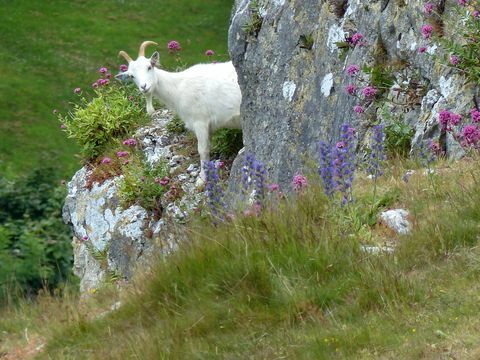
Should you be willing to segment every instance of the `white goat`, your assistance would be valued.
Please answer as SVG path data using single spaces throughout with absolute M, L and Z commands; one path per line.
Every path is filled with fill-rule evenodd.
M 124 51 L 120 51 L 119 55 L 125 58 L 128 62 L 128 70 L 117 75 L 117 79 L 127 76 L 133 79 L 138 88 L 146 96 L 146 110 L 150 115 L 155 111 L 152 104 L 152 99 L 157 98 L 171 110 L 176 112 L 187 128 L 195 133 L 198 143 L 198 152 L 200 156 L 201 164 L 200 179 L 196 182 L 199 187 L 205 180 L 204 163 L 209 160 L 211 133 L 220 128 L 241 128 L 240 117 L 241 91 L 238 84 L 236 70 L 231 62 L 222 63 L 200 64 L 191 67 L 183 71 L 171 73 L 155 67 L 159 62 L 159 53 L 155 52 L 148 60 L 145 56 L 145 48 L 150 45 L 159 45 L 151 41 L 145 41 L 140 46 L 138 57 L 135 61 Z

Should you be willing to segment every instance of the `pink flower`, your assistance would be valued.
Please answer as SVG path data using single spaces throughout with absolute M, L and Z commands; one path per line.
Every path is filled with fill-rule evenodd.
M 165 186 L 170 182 L 170 178 L 166 176 L 160 180 L 159 183 L 161 186 Z
M 459 60 L 458 56 L 454 55 L 453 54 L 450 58 L 450 63 L 455 66 L 456 65 L 458 64 Z
M 298 191 L 297 192 L 302 190 L 308 186 L 308 182 L 306 177 L 303 175 L 299 173 L 297 173 L 293 178 L 292 183 L 292 187 L 294 191 Z
M 421 46 L 420 48 L 419 46 L 418 52 L 421 53 L 425 53 L 427 49 L 425 46 Z
M 223 169 L 225 167 L 225 163 L 223 161 L 219 160 L 218 159 L 215 163 L 215 166 L 219 169 Z
M 269 191 L 274 192 L 275 192 L 279 191 L 280 187 L 278 184 L 274 183 L 272 185 L 271 183 L 268 187 Z
M 81 88 L 78 87 L 74 89 L 74 93 L 77 94 L 79 94 L 81 92 Z
M 110 79 L 112 76 L 112 74 L 110 73 L 106 73 L 105 76 L 106 79 Z
M 63 122 L 60 126 L 60 129 L 66 129 L 66 126 Z
M 424 6 L 424 10 L 426 14 L 430 14 L 432 13 L 435 6 L 435 4 L 431 3 L 426 3 Z
M 355 105 L 353 109 L 355 113 L 360 114 L 364 112 L 364 110 L 362 106 L 358 105 Z
M 173 52 L 181 50 L 180 43 L 174 40 L 170 40 L 172 41 L 168 42 L 167 46 L 170 51 Z
M 85 235 L 80 239 L 85 242 L 86 241 L 89 239 L 87 235 Z
M 209 51 L 208 49 L 205 53 L 206 56 L 212 56 L 214 55 L 214 51 L 209 49 Z
M 473 11 L 473 14 L 472 14 L 474 18 L 478 18 L 480 14 L 480 12 L 477 10 Z
M 126 72 L 128 70 L 128 66 L 124 64 L 121 64 L 119 68 L 121 72 Z
M 138 143 L 137 142 L 134 138 L 130 138 L 128 139 L 127 139 L 123 141 L 123 145 L 130 146 L 134 146 Z
M 479 110 L 474 108 L 475 109 L 472 109 L 470 113 L 471 115 L 471 120 L 475 123 L 479 123 L 480 121 L 480 112 Z
M 120 158 L 129 156 L 129 153 L 125 151 L 120 151 L 116 153 L 116 156 Z
M 438 142 L 432 141 L 431 141 L 429 145 L 429 148 L 434 154 L 439 155 L 441 154 L 441 148 Z
M 108 69 L 106 67 L 102 67 L 99 69 L 99 73 L 104 74 L 108 72 Z
M 427 39 L 429 39 L 431 36 L 433 32 L 433 26 L 430 24 L 427 24 L 423 25 L 421 30 L 424 38 Z
M 352 64 L 347 67 L 346 71 L 349 76 L 353 76 L 359 72 L 360 71 L 360 67 L 358 65 L 354 64 Z
M 352 95 L 354 95 L 356 91 L 356 86 L 354 84 L 351 84 L 347 85 L 345 89 L 347 93 L 347 94 Z
M 439 122 L 443 131 L 448 129 L 451 113 L 447 110 L 443 109 L 445 110 L 440 111 L 439 116 Z
M 104 157 L 101 162 L 103 164 L 109 164 L 111 163 L 111 159 L 108 157 Z
M 469 145 L 477 145 L 480 141 L 480 129 L 475 125 L 468 125 L 463 128 L 463 135 L 464 139 L 468 146 Z
M 92 88 L 95 88 L 93 89 L 98 88 L 98 83 L 96 82 L 92 84 Z
M 359 42 L 363 39 L 363 35 L 360 33 L 359 32 L 355 33 L 351 38 L 351 41 L 353 45 L 355 45 L 359 44 Z
M 377 93 L 377 89 L 375 87 L 371 86 L 367 86 L 362 90 L 362 94 L 363 94 L 365 98 L 374 98 Z
M 455 126 L 459 124 L 461 120 L 461 115 L 452 113 L 450 115 L 450 124 L 453 126 Z
M 458 4 L 461 6 L 466 6 L 467 4 L 467 0 L 458 0 Z

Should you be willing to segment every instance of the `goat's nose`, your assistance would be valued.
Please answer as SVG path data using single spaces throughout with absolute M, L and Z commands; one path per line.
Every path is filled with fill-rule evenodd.
M 142 87 L 141 88 L 144 90 L 145 90 L 147 86 L 148 85 L 144 84 L 140 86 Z

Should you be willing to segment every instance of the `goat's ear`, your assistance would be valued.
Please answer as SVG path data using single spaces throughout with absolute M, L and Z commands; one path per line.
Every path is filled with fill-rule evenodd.
M 152 55 L 150 59 L 151 65 L 154 66 L 158 65 L 160 61 L 160 56 L 158 52 L 159 51 L 155 51 Z

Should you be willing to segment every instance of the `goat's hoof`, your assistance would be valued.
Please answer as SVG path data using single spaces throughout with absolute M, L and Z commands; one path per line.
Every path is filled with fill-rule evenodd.
M 196 181 L 195 185 L 198 190 L 203 190 L 204 186 L 205 188 L 205 182 L 206 184 L 205 180 L 200 177 L 196 180 Z

